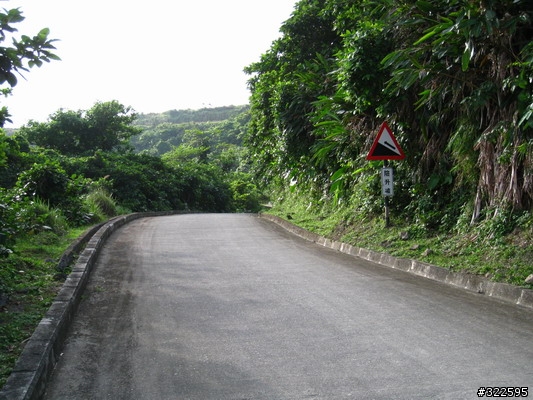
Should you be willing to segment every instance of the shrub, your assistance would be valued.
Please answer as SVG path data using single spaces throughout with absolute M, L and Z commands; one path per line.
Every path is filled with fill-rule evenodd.
M 45 200 L 52 206 L 57 206 L 63 201 L 67 190 L 69 179 L 65 172 L 57 162 L 47 159 L 43 164 L 35 164 L 28 170 L 21 173 L 17 181 L 17 187 L 24 190 L 25 194 L 28 196 Z
M 109 192 L 102 188 L 98 188 L 88 194 L 85 200 L 85 204 L 90 205 L 95 207 L 100 210 L 102 214 L 106 217 L 112 217 L 117 215 L 117 211 L 116 204 L 113 198 Z
M 256 212 L 260 210 L 260 194 L 255 184 L 252 183 L 249 175 L 242 173 L 236 173 L 230 183 L 230 187 L 232 192 L 233 208 L 235 211 L 246 212 Z
M 68 229 L 69 225 L 67 220 L 59 208 L 51 208 L 49 204 L 38 198 L 34 200 L 33 205 L 35 209 L 35 214 L 37 218 L 36 222 L 40 224 L 42 230 L 50 230 L 57 234 L 64 234 Z

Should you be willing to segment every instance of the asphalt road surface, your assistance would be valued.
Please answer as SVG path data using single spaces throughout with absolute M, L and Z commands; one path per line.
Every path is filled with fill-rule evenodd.
M 46 394 L 46 399 L 111 399 L 116 400 L 223 399 L 477 399 L 479 387 L 528 387 L 529 397 L 533 395 L 533 312 L 402 272 L 389 269 L 295 238 L 274 224 L 251 215 L 218 214 L 191 214 L 135 220 L 121 228 L 110 237 L 99 259 Z

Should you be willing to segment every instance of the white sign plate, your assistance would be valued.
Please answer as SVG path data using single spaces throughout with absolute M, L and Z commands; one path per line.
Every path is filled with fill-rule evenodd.
M 382 184 L 382 194 L 384 197 L 387 196 L 393 196 L 394 192 L 393 172 L 393 168 L 389 167 L 384 167 L 381 172 Z

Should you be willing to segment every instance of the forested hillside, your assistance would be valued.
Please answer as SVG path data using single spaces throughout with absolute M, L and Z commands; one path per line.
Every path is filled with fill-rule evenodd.
M 293 15 L 281 27 L 282 37 L 255 63 L 247 67 L 252 92 L 250 133 L 246 142 L 253 154 L 256 176 L 266 181 L 289 183 L 299 189 L 314 191 L 319 200 L 326 191 L 340 201 L 347 201 L 354 196 L 366 198 L 381 194 L 374 187 L 378 165 L 366 161 L 365 157 L 381 123 L 387 120 L 407 155 L 407 160 L 394 163 L 398 185 L 392 205 L 398 212 L 436 228 L 450 229 L 462 215 L 473 222 L 486 218 L 497 218 L 510 212 L 530 211 L 533 203 L 533 9 L 527 0 L 490 0 L 478 2 L 460 0 L 396 1 L 372 1 L 306 0 L 299 2 Z
M 382 123 L 387 121 L 406 154 L 406 160 L 390 162 L 395 174 L 395 193 L 390 202 L 393 224 L 406 230 L 401 237 L 422 240 L 438 237 L 437 246 L 445 246 L 444 237 L 461 237 L 461 243 L 450 244 L 438 261 L 413 250 L 404 254 L 461 268 L 452 260 L 458 255 L 502 244 L 502 257 L 498 259 L 498 272 L 490 274 L 480 266 L 486 261 L 480 254 L 469 270 L 500 279 L 522 283 L 533 270 L 530 263 L 532 222 L 533 184 L 533 11 L 530 0 L 426 0 L 414 1 L 392 0 L 300 0 L 292 15 L 281 27 L 282 36 L 254 63 L 247 67 L 251 92 L 251 122 L 245 142 L 249 150 L 256 179 L 271 188 L 275 210 L 296 220 L 299 209 L 303 223 L 316 227 L 335 213 L 336 221 L 324 233 L 352 240 L 359 245 L 368 245 L 363 238 L 369 227 L 365 224 L 381 215 L 383 206 L 379 171 L 384 164 L 380 161 L 368 162 L 366 157 Z M 376 238 L 368 244 L 391 253 L 400 239 Z M 523 254 L 520 262 L 511 258 L 518 253 Z
M 206 108 L 195 110 L 188 109 L 186 110 L 171 110 L 160 113 L 151 113 L 145 114 L 141 113 L 137 116 L 136 125 L 148 128 L 163 124 L 203 123 L 210 122 L 221 122 L 235 117 L 250 107 L 246 105 L 242 106 L 230 106 Z
M 192 132 L 205 132 L 211 142 L 211 146 L 223 143 L 241 146 L 249 116 L 248 112 L 249 106 L 234 106 L 211 108 L 206 108 L 198 110 L 174 110 L 161 113 L 139 114 L 134 124 L 142 129 L 141 134 L 131 139 L 135 151 L 155 155 L 162 155 L 170 151 L 175 147 L 185 144 L 190 138 Z

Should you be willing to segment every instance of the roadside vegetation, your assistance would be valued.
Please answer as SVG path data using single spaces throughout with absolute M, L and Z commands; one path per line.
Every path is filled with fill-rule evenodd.
M 359 208 L 359 201 L 335 205 L 330 202 L 322 202 L 305 194 L 298 194 L 287 190 L 282 192 L 276 191 L 276 196 L 272 198 L 271 208 L 263 211 L 276 215 L 308 230 L 329 238 L 368 249 L 402 258 L 414 259 L 447 268 L 453 271 L 471 274 L 481 275 L 492 281 L 508 283 L 526 288 L 533 289 L 533 281 L 525 282 L 533 273 L 533 220 L 530 213 L 512 214 L 503 215 L 498 219 L 486 219 L 474 226 L 470 225 L 468 211 L 456 221 L 453 227 L 430 228 L 422 223 L 415 223 L 405 214 L 391 214 L 391 226 L 385 228 L 384 211 L 374 212 Z
M 59 258 L 68 246 L 83 232 L 84 227 L 58 233 L 48 230 L 26 234 L 18 239 L 17 246 L 17 251 L 8 257 L 0 259 L 1 266 L 0 271 L 0 387 L 4 384 L 21 352 L 27 339 L 31 336 L 36 326 L 45 314 L 55 297 L 63 282 L 66 271 L 61 273 L 57 268 Z

